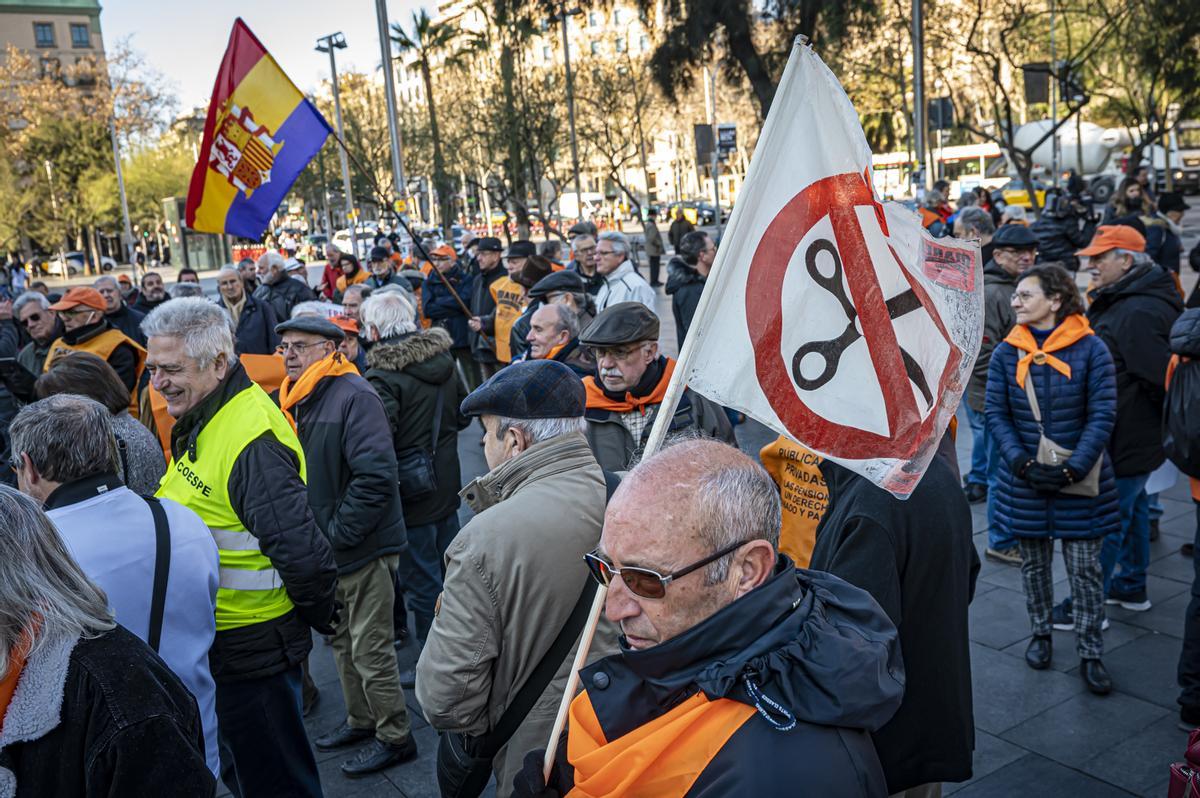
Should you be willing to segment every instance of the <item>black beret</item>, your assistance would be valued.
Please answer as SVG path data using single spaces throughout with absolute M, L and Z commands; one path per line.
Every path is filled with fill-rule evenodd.
M 659 335 L 660 323 L 658 316 L 641 302 L 623 302 L 611 306 L 600 312 L 591 323 L 580 334 L 579 338 L 581 343 L 588 346 L 612 346 L 651 340 L 657 341 Z
M 561 292 L 585 293 L 585 282 L 582 276 L 575 271 L 560 270 L 540 279 L 528 292 L 529 299 L 541 299 L 550 293 Z
M 511 243 L 504 257 L 509 258 L 530 257 L 536 255 L 536 246 L 533 242 L 525 240 L 519 240 Z
M 482 237 L 477 240 L 477 252 L 503 252 L 503 246 L 500 240 L 494 237 Z
M 997 229 L 992 239 L 993 247 L 1036 248 L 1039 242 L 1034 234 L 1024 225 L 1010 223 L 1002 225 Z
M 516 419 L 569 418 L 583 417 L 585 411 L 586 393 L 579 376 L 570 368 L 556 361 L 540 359 L 518 362 L 504 368 L 467 396 L 461 404 L 461 412 L 468 416 L 493 415 Z
M 370 250 L 369 261 L 387 261 L 390 257 L 390 253 L 387 248 L 380 246 L 375 246 Z
M 277 334 L 293 331 L 314 334 L 336 341 L 342 341 L 345 337 L 345 332 L 328 319 L 320 316 L 305 314 L 276 325 L 275 330 Z

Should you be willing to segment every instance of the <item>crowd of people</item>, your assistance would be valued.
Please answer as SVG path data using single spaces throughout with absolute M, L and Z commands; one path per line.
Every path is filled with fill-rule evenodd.
M 212 795 L 218 779 L 237 797 L 322 795 L 315 751 L 348 751 L 339 771 L 357 779 L 418 758 L 406 691 L 439 735 L 436 776 L 442 795 L 475 796 L 494 778 L 498 795 L 792 795 L 796 784 L 825 796 L 939 796 L 942 783 L 970 779 L 975 738 L 967 616 L 979 569 L 969 503 L 987 502 L 989 560 L 1020 567 L 1032 631 L 1025 661 L 1036 670 L 1052 663 L 1051 628 L 1075 629 L 1084 685 L 1101 696 L 1114 688 L 1102 661 L 1106 603 L 1148 610 L 1146 571 L 1154 502 L 1144 487 L 1165 459 L 1161 431 L 1169 375 L 1193 366 L 1178 329 L 1200 330 L 1171 272 L 1149 255 L 1146 231 L 1121 216 L 1100 227 L 1064 262 L 1047 262 L 1034 228 L 996 221 L 976 197 L 941 219 L 947 233 L 980 240 L 984 256 L 984 335 L 962 408 L 972 442 L 971 468 L 960 475 L 952 429 L 907 502 L 781 435 L 754 458 L 739 450 L 733 413 L 686 388 L 667 419 L 668 445 L 642 457 L 676 366 L 660 349 L 659 287 L 664 287 L 682 346 L 718 249 L 711 234 L 672 223 L 665 287 L 653 259 L 648 282 L 627 236 L 576 224 L 563 246 L 483 237 L 433 248 L 413 262 L 381 235 L 363 263 L 331 246 L 317 287 L 288 249 L 221 268 L 211 300 L 186 269 L 168 297 L 161 275 L 102 277 L 52 298 L 36 285 L 0 307 L 0 374 L 9 422 L 0 518 L 0 793 Z M 541 764 L 596 586 L 609 591 L 548 780 Z M 331 645 L 346 714 L 310 740 L 303 719 L 320 696 L 306 669 L 316 639 Z M 1180 670 L 1182 722 L 1200 721 L 1200 616 L 1200 564 Z M 488 473 L 463 474 L 458 440 L 475 424 Z M 1056 604 L 1050 572 L 1060 539 L 1071 592 Z M 416 645 L 416 668 L 401 672 L 397 651 Z M 1093 277 L 1085 297 L 1072 271 L 1080 263 Z

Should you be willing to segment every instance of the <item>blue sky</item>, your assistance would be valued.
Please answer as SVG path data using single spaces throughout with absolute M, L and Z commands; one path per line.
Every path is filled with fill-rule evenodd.
M 339 71 L 352 66 L 362 71 L 372 70 L 381 62 L 374 0 L 252 0 L 199 0 L 104 0 L 101 21 L 106 47 L 128 36 L 132 47 L 143 54 L 149 64 L 169 78 L 180 102 L 180 111 L 207 104 L 234 19 L 240 15 L 302 91 L 308 92 L 329 76 L 328 55 L 314 51 L 317 38 L 340 30 L 346 36 L 348 48 L 337 51 Z M 411 12 L 423 4 L 418 0 L 388 0 L 389 21 L 411 22 Z M 425 2 L 431 13 L 435 12 L 433 2 Z

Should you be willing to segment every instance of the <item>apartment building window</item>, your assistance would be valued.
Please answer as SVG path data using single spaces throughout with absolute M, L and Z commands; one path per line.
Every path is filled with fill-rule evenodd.
M 599 55 L 601 50 L 600 46 L 600 42 L 594 41 L 590 43 L 590 51 L 592 55 Z
M 626 52 L 626 41 L 624 37 L 618 37 L 615 42 L 615 46 L 616 52 L 621 53 Z
M 594 27 L 598 27 L 600 24 L 600 15 L 596 12 L 589 12 L 588 17 L 589 26 Z
M 546 62 L 550 62 L 553 58 L 553 51 L 551 46 L 545 45 L 542 50 L 543 60 Z
M 640 52 L 644 52 L 648 51 L 650 45 L 650 41 L 648 35 L 643 34 L 639 40 L 639 44 Z
M 91 42 L 89 25 L 80 23 L 71 23 L 70 27 L 72 47 L 76 49 L 86 49 L 91 47 Z
M 38 48 L 52 48 L 56 46 L 55 41 L 53 24 L 48 22 L 33 22 L 35 38 L 35 43 Z
M 623 12 L 621 8 L 617 8 L 613 10 L 613 21 L 614 25 L 620 25 L 623 20 Z

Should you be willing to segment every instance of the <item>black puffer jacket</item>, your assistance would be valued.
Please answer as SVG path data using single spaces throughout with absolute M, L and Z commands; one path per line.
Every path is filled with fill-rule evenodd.
M 282 672 L 306 659 L 312 645 L 310 627 L 328 628 L 333 615 L 337 569 L 330 545 L 318 526 L 307 501 L 308 490 L 299 475 L 299 464 L 293 452 L 267 432 L 246 446 L 235 461 L 226 484 L 232 508 L 246 529 L 256 536 L 262 553 L 269 559 L 283 581 L 295 610 L 272 620 L 218 632 L 210 652 L 210 668 L 216 682 L 259 678 Z M 170 435 L 174 460 L 195 447 L 200 431 L 226 402 L 252 384 L 241 365 L 235 363 L 216 390 L 177 420 Z
M 636 775 L 640 783 L 659 777 L 687 798 L 806 795 L 834 798 L 887 795 L 880 764 L 867 733 L 884 725 L 900 705 L 905 680 L 896 631 L 875 601 L 864 591 L 826 573 L 797 569 L 788 557 L 780 556 L 771 579 L 676 637 L 646 650 L 631 650 L 621 638 L 621 651 L 582 670 L 583 698 L 594 711 L 607 747 L 615 749 L 606 766 L 646 770 Z M 699 738 L 684 716 L 658 735 L 675 734 L 662 750 L 621 750 L 621 739 L 700 693 L 711 702 L 727 700 L 755 708 L 726 740 Z M 585 760 L 577 771 L 565 760 L 565 746 L 560 746 L 554 787 L 564 796 L 574 784 L 584 782 L 595 765 Z M 766 714 L 785 727 L 794 717 L 795 725 L 784 732 L 765 719 Z M 659 758 L 671 763 L 665 773 L 654 766 Z M 569 731 L 572 740 L 586 733 L 572 726 Z M 680 770 L 680 758 L 688 761 L 687 772 Z M 668 782 L 668 773 L 681 780 Z
M 1114 283 L 1091 291 L 1087 316 L 1092 327 L 1108 347 L 1113 357 L 1117 383 L 1117 417 L 1109 447 L 1116 477 L 1124 477 L 1151 473 L 1166 459 L 1161 444 L 1162 405 L 1165 398 L 1165 376 L 1170 357 L 1168 341 L 1171 326 L 1182 311 L 1183 304 L 1171 276 L 1155 263 L 1132 267 L 1126 275 Z
M 668 278 L 664 292 L 672 297 L 672 307 L 675 319 L 678 347 L 682 349 L 685 338 L 694 316 L 705 285 L 705 280 L 695 268 L 676 256 L 671 258 L 668 264 Z
M 1087 245 L 1093 236 L 1096 226 L 1094 222 L 1087 221 L 1076 215 L 1056 216 L 1049 212 L 1045 212 L 1029 228 L 1037 239 L 1038 262 L 1059 262 L 1072 271 L 1078 271 L 1078 260 L 1074 253 Z
M 434 463 L 438 486 L 434 494 L 420 501 L 403 503 L 404 519 L 409 527 L 436 522 L 457 511 L 460 504 L 461 473 L 457 447 L 457 433 L 471 422 L 458 408 L 467 394 L 458 377 L 450 351 L 452 340 L 448 332 L 439 328 L 432 328 L 412 334 L 381 340 L 370 348 L 367 357 L 369 368 L 365 376 L 382 400 L 391 432 L 394 452 L 398 455 L 414 448 L 431 449 L 435 411 L 439 392 L 442 398 L 442 412 Z
M 132 309 L 122 300 L 120 308 L 112 313 L 106 313 L 105 317 L 111 325 L 144 347 L 146 343 L 146 337 L 141 330 L 140 326 L 145 317 L 143 313 Z
M 279 342 L 279 337 L 274 330 L 275 326 L 282 321 L 276 317 L 274 311 L 268 302 L 257 300 L 251 295 L 247 295 L 238 319 L 235 340 L 235 350 L 237 354 L 272 355 Z M 218 301 L 222 307 L 227 308 L 227 303 L 223 297 Z
M 382 401 L 366 380 L 356 374 L 323 378 L 306 398 L 302 399 L 292 410 L 307 462 L 308 500 L 317 522 L 330 541 L 340 575 L 352 573 L 383 556 L 399 553 L 406 546 L 406 531 L 397 484 L 397 469 L 395 453 L 387 438 L 379 434 L 388 424 Z
M 274 312 L 275 317 L 281 322 L 290 319 L 292 309 L 301 302 L 316 300 L 316 295 L 307 284 L 297 279 L 284 275 L 274 284 L 263 284 L 258 287 L 253 294 L 254 298 L 269 304 Z
M 967 608 L 973 596 L 980 563 L 972 541 L 971 513 L 954 471 L 946 459 L 936 455 L 909 500 L 903 501 L 828 459 L 819 465 L 829 490 L 829 506 L 819 525 L 810 567 L 825 570 L 869 592 L 898 627 L 907 681 L 903 703 L 888 724 L 874 733 L 874 742 L 887 779 L 888 795 L 931 782 L 962 781 L 971 776 L 974 732 Z

